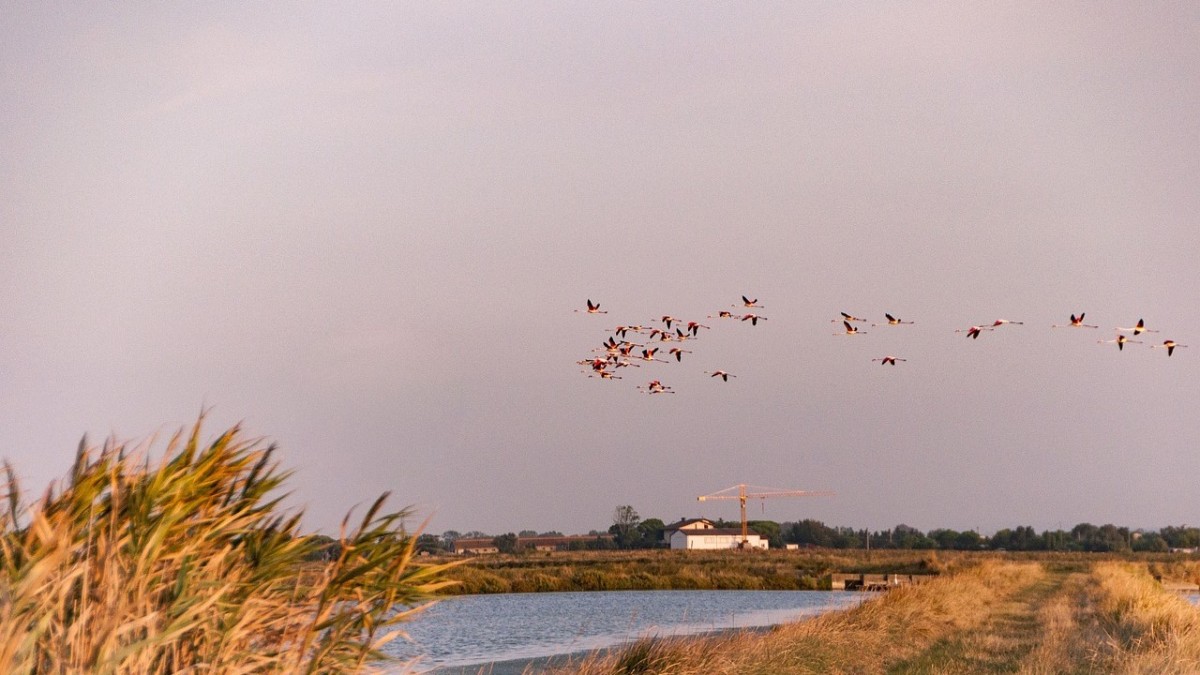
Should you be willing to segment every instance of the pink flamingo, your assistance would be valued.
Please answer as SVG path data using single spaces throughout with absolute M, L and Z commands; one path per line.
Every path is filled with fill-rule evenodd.
M 845 312 L 840 312 L 842 319 L 843 323 L 848 322 L 867 322 L 867 320 L 860 318 L 856 317 Z M 831 322 L 836 323 L 840 319 L 832 319 Z
M 650 349 L 641 349 L 642 354 L 641 359 L 645 361 L 649 361 L 668 362 L 662 359 L 656 359 L 654 354 L 658 351 L 658 347 Z
M 897 318 L 890 314 L 886 313 L 885 312 L 886 322 L 887 325 L 910 325 L 914 323 L 913 321 L 904 321 Z M 880 324 L 876 324 L 872 323 L 873 326 L 877 326 Z
M 1052 325 L 1052 328 L 1065 327 L 1099 328 L 1099 325 L 1089 325 L 1083 323 L 1085 313 L 1081 312 L 1077 317 L 1073 314 L 1070 315 L 1069 320 L 1069 324 L 1065 325 Z
M 842 333 L 836 333 L 833 335 L 864 335 L 867 333 L 860 330 L 849 322 L 848 320 L 842 322 L 846 330 Z
M 594 303 L 589 299 L 587 299 L 587 306 L 586 313 L 593 314 L 606 314 L 609 312 L 600 310 L 600 306 L 599 303 Z M 578 310 L 578 308 L 575 312 L 585 311 L 583 310 Z
M 1119 350 L 1123 350 L 1123 346 L 1127 343 L 1142 344 L 1142 341 L 1133 340 L 1122 334 L 1118 334 L 1116 338 L 1112 340 L 1101 340 L 1097 343 L 1116 343 Z
M 1123 331 L 1132 331 L 1134 336 L 1139 335 L 1144 332 L 1152 332 L 1156 333 L 1160 331 L 1145 328 L 1144 320 L 1140 318 L 1135 327 L 1129 328 L 1118 327 L 1114 330 Z
M 968 329 L 958 329 L 954 332 L 959 333 L 965 332 L 968 338 L 977 339 L 980 333 L 985 330 L 990 331 L 996 330 L 993 328 L 980 326 L 972 326 Z
M 751 313 L 747 313 L 741 317 L 741 321 L 751 321 L 752 325 L 756 327 L 758 320 L 767 320 L 767 317 L 765 317 Z
M 671 394 L 675 393 L 671 387 L 663 385 L 659 380 L 651 380 L 645 388 L 645 393 L 652 394 L 670 393 Z M 644 389 L 640 385 L 637 389 Z
M 729 377 L 736 377 L 736 375 L 731 374 L 723 370 L 717 370 L 715 371 L 704 371 L 705 373 L 710 375 L 710 377 L 721 377 L 723 381 L 727 382 Z
M 1151 348 L 1166 347 L 1168 356 L 1172 355 L 1173 351 L 1176 347 L 1185 348 L 1187 347 L 1187 345 L 1179 344 L 1175 341 L 1171 339 L 1163 341 L 1162 345 L 1151 345 Z
M 677 362 L 681 362 L 683 352 L 684 353 L 692 353 L 692 351 L 679 348 L 675 347 L 668 350 L 670 354 L 674 355 L 677 361 Z
M 880 358 L 872 359 L 873 362 L 881 362 L 881 365 L 890 365 L 895 366 L 897 361 L 906 362 L 908 359 L 899 358 L 892 356 L 887 356 Z

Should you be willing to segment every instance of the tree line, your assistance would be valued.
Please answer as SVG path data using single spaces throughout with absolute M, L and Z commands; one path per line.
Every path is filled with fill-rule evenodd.
M 828 525 L 818 520 L 806 519 L 801 521 L 780 523 L 768 520 L 748 521 L 748 527 L 768 541 L 771 548 L 784 548 L 788 545 L 842 549 L 1006 550 L 1013 551 L 1162 552 L 1171 550 L 1200 548 L 1200 527 L 1168 526 L 1155 531 L 1104 524 L 1079 523 L 1069 530 L 1058 529 L 1037 531 L 1029 525 L 1002 529 L 989 536 L 970 530 L 960 531 L 944 528 L 933 529 L 926 532 L 903 524 L 885 530 L 872 530 Z M 590 549 L 643 549 L 664 547 L 668 545 L 663 539 L 665 524 L 660 518 L 642 519 L 634 507 L 622 504 L 614 509 L 612 523 L 606 532 L 612 537 L 581 543 L 579 547 Z M 418 541 L 418 549 L 432 552 L 452 551 L 454 541 L 461 537 L 491 537 L 502 552 L 516 552 L 520 538 L 536 536 L 562 536 L 559 532 L 537 532 L 530 529 L 493 536 L 477 531 L 462 533 L 451 530 L 441 536 L 422 534 Z M 718 520 L 713 521 L 717 528 L 740 528 L 740 521 Z M 593 529 L 588 535 L 601 535 L 606 533 Z

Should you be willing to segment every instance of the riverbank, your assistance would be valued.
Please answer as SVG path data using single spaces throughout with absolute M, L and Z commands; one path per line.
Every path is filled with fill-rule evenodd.
M 601 650 L 650 636 L 683 637 L 774 626 L 856 605 L 871 594 L 812 591 L 676 591 L 672 590 L 481 595 L 446 598 L 406 626 L 407 639 L 390 643 L 384 650 L 403 662 L 412 661 L 424 669 L 467 666 L 474 672 L 478 664 Z
M 1200 614 L 1190 603 L 1155 580 L 1151 564 L 1103 560 L 1077 564 L 989 559 L 960 567 L 926 584 L 891 591 L 873 602 L 762 633 L 745 633 L 676 640 L 643 640 L 618 650 L 594 654 L 562 664 L 548 663 L 540 671 L 597 675 L 624 672 L 689 674 L 734 673 L 906 672 L 1123 673 L 1200 673 Z
M 984 560 L 1031 561 L 1054 565 L 1090 565 L 1102 561 L 1126 561 L 1148 565 L 1153 575 L 1200 582 L 1200 570 L 1194 557 L 1160 553 L 1116 554 L 1040 552 L 1011 553 L 984 551 L 974 552 L 952 551 L 806 549 L 744 552 L 734 551 L 683 551 L 661 550 L 581 552 L 534 552 L 510 555 L 498 554 L 475 556 L 453 572 L 457 583 L 443 590 L 446 595 L 621 590 L 830 590 L 830 575 L 835 573 L 921 575 L 939 575 L 958 566 L 975 564 Z M 442 561 L 461 558 L 433 558 Z
M 662 550 L 583 552 L 543 552 L 509 555 L 494 554 L 475 557 L 455 570 L 456 585 L 445 590 L 446 594 L 468 594 L 630 590 L 829 590 L 831 573 L 939 574 L 948 562 L 962 556 L 920 551 L 848 552 L 818 549 L 802 551 L 682 551 Z
M 512 659 L 461 666 L 440 667 L 424 672 L 428 675 L 536 675 L 540 673 L 569 671 L 571 665 L 597 658 L 605 658 L 620 653 L 630 645 L 617 645 L 597 650 L 583 650 L 546 656 Z M 670 639 L 703 639 L 742 633 L 757 634 L 775 630 L 777 626 L 759 626 L 745 628 L 710 631 L 695 635 Z

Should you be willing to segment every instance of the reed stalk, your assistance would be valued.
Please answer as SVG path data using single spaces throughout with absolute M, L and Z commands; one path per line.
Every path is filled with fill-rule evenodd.
M 274 460 L 275 447 L 245 439 L 237 426 L 205 445 L 200 440 L 203 417 L 186 433 L 175 434 L 157 464 L 143 450 L 112 442 L 95 448 L 82 441 L 69 474 L 31 505 L 24 506 L 14 469 L 6 461 L 7 496 L 0 514 L 0 673 L 345 673 L 366 671 L 387 660 L 379 648 L 402 634 L 401 625 L 424 607 L 435 592 L 447 586 L 446 573 L 452 564 L 424 565 L 414 562 L 415 535 L 403 529 L 408 510 L 386 511 L 384 493 L 353 526 L 344 520 L 336 558 L 328 563 L 307 562 L 318 552 L 318 539 L 300 532 L 301 514 L 281 510 L 287 473 Z

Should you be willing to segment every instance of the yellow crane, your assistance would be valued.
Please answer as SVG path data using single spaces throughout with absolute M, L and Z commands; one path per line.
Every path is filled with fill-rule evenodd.
M 739 500 L 741 515 L 741 542 L 738 547 L 744 549 L 748 546 L 748 529 L 746 509 L 747 499 L 754 498 L 762 500 L 775 497 L 835 496 L 832 491 L 816 491 L 784 490 L 739 484 L 718 491 L 708 495 L 699 496 L 698 501 L 702 502 L 712 500 Z M 747 487 L 758 491 L 748 492 Z

